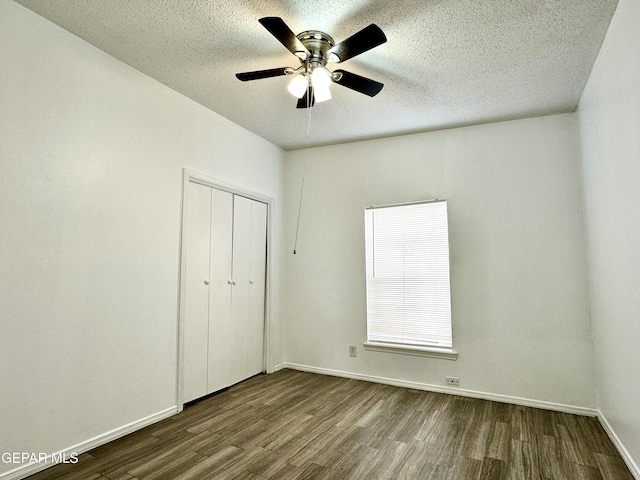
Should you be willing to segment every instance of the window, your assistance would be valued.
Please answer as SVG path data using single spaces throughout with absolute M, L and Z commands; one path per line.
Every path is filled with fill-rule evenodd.
M 423 350 L 440 351 L 448 358 L 447 352 L 455 354 L 452 350 L 447 209 L 446 201 L 437 201 L 380 207 L 368 207 L 365 212 L 366 244 L 367 316 L 367 348 L 393 350 L 398 347 L 416 352 Z

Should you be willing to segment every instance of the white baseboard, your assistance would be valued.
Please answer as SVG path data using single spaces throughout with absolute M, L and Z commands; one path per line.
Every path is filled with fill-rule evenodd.
M 97 436 L 85 441 L 55 453 L 56 456 L 65 455 L 67 459 L 73 453 L 80 454 L 119 438 L 152 424 L 169 417 L 177 413 L 177 407 L 173 406 L 157 413 Z M 51 462 L 51 455 L 48 455 L 46 460 L 42 462 L 25 464 L 15 469 L 0 475 L 0 480 L 19 480 L 27 477 L 54 465 L 55 463 Z
M 513 404 L 585 416 L 598 416 L 598 410 L 594 409 L 523 398 L 451 387 L 423 383 L 348 372 L 286 362 L 278 366 L 278 369 L 286 368 L 314 373 L 348 378 L 421 390 L 462 396 Z
M 598 417 L 599 421 L 603 428 L 622 457 L 630 471 L 636 480 L 640 480 L 640 468 L 633 459 L 628 451 L 602 412 L 598 411 Z
M 282 363 L 277 365 L 273 367 L 273 373 L 277 372 L 283 369 L 288 368 L 286 363 Z

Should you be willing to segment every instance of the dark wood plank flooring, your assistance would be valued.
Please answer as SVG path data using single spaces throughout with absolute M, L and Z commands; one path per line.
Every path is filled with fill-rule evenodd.
M 218 479 L 255 480 L 266 479 L 448 479 L 541 479 L 594 480 L 633 479 L 622 459 L 596 419 L 501 403 L 287 370 L 270 375 L 260 375 L 187 407 L 182 413 L 83 454 L 77 464 L 61 464 L 31 476 L 30 480 L 155 480 Z

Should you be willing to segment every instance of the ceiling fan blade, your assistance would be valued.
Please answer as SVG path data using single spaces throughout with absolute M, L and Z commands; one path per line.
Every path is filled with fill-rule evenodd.
M 286 24 L 280 17 L 264 17 L 258 20 L 263 26 L 287 48 L 290 52 L 299 57 L 304 58 L 310 53 Z
M 384 43 L 387 41 L 385 34 L 377 25 L 371 24 L 333 47 L 327 53 L 330 61 L 334 61 L 332 55 L 338 56 L 337 62 L 343 62 Z
M 287 71 L 291 69 L 291 67 L 282 67 L 278 68 L 256 71 L 237 73 L 236 76 L 240 81 L 247 81 L 286 75 Z
M 296 108 L 304 108 L 313 107 L 315 103 L 315 97 L 313 93 L 313 87 L 309 86 L 307 90 L 303 96 L 303 97 L 298 100 Z M 310 95 L 310 101 L 309 103 L 308 99 Z
M 383 88 L 384 84 L 353 73 L 338 69 L 333 72 L 334 76 L 339 77 L 333 82 L 372 97 L 378 94 Z

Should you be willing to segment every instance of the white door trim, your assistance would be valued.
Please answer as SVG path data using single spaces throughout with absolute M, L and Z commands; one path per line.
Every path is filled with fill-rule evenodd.
M 267 251 L 266 274 L 265 304 L 264 366 L 267 373 L 272 373 L 274 369 L 273 360 L 273 338 L 271 320 L 271 295 L 273 282 L 271 265 L 272 253 L 272 239 L 275 199 L 269 196 L 200 172 L 187 168 L 183 168 L 182 205 L 180 256 L 179 311 L 177 330 L 177 377 L 176 400 L 178 412 L 182 411 L 184 404 L 183 386 L 184 370 L 184 327 L 185 309 L 187 225 L 188 191 L 187 186 L 190 181 L 258 201 L 267 204 Z

